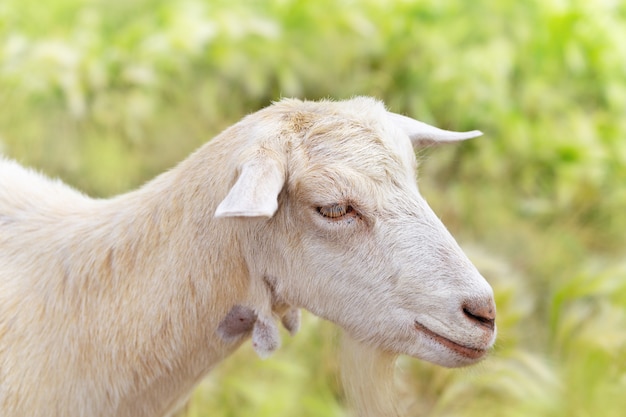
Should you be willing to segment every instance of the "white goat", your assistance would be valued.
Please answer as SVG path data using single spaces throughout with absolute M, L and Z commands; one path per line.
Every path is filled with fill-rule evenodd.
M 37 417 L 74 416 L 165 416 L 173 412 L 209 370 L 251 336 L 256 350 L 263 357 L 279 346 L 276 318 L 294 333 L 298 326 L 298 308 L 304 308 L 341 326 L 371 358 L 406 354 L 446 366 L 463 366 L 483 359 L 495 340 L 495 307 L 491 289 L 422 198 L 415 183 L 416 159 L 411 144 L 457 141 L 481 135 L 476 131 L 461 133 L 444 131 L 386 111 L 382 104 L 366 97 L 342 102 L 305 102 L 287 99 L 247 117 L 212 140 L 171 171 L 164 173 L 138 190 L 107 200 L 93 200 L 56 181 L 51 181 L 8 160 L 0 161 L 0 415 Z M 353 382 L 348 390 L 357 397 L 362 415 L 385 415 L 384 406 L 372 406 L 371 381 Z

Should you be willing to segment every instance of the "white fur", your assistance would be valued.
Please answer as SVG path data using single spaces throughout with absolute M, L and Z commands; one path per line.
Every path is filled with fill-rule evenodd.
M 219 135 L 176 167 L 137 190 L 108 200 L 95 200 L 7 160 L 0 161 L 0 416 L 164 416 L 176 409 L 206 373 L 251 335 L 258 353 L 264 357 L 280 345 L 275 323 L 281 320 L 294 333 L 298 327 L 298 307 L 337 323 L 360 343 L 390 354 L 407 354 L 447 366 L 460 366 L 478 361 L 494 343 L 495 329 L 487 323 L 496 314 L 491 290 L 420 195 L 415 182 L 416 161 L 409 136 L 418 142 L 469 138 L 477 134 L 443 134 L 403 116 L 401 124 L 380 103 L 364 97 L 342 102 L 304 102 L 286 99 L 248 117 Z M 336 219 L 324 218 L 317 208 L 352 207 L 348 214 Z

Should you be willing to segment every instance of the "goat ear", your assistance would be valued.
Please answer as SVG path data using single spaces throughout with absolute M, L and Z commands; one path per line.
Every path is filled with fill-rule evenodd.
M 438 144 L 452 143 L 476 137 L 481 136 L 482 132 L 476 130 L 465 132 L 458 132 L 443 130 L 416 120 L 409 117 L 394 113 L 388 112 L 389 115 L 393 122 L 408 135 L 411 140 L 414 147 L 418 147 L 427 145 Z
M 262 216 L 267 217 L 272 217 L 278 208 L 277 198 L 285 183 L 285 172 L 281 163 L 276 159 L 269 157 L 257 157 L 243 164 L 238 179 L 225 198 L 216 209 L 215 217 L 231 217 L 235 216 L 252 217 Z

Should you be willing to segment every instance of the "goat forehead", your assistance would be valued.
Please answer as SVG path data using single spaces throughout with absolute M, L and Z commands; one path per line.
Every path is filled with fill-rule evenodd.
M 353 170 L 377 182 L 391 181 L 398 184 L 407 180 L 414 183 L 417 164 L 412 146 L 408 137 L 393 125 L 383 104 L 370 98 L 358 97 L 351 100 L 336 102 L 303 102 L 296 100 L 284 100 L 276 104 L 282 115 L 283 128 L 291 133 L 292 162 L 296 165 L 301 165 L 303 170 L 309 171 L 311 167 L 336 167 L 340 172 Z
M 410 147 L 402 147 L 395 138 L 390 139 L 388 134 L 375 126 L 368 126 L 353 120 L 338 119 L 321 121 L 310 128 L 299 145 L 307 160 L 310 164 L 333 165 L 349 167 L 365 173 L 371 171 L 372 176 L 385 175 L 406 175 L 407 170 L 412 170 L 414 167 L 412 163 L 414 156 Z

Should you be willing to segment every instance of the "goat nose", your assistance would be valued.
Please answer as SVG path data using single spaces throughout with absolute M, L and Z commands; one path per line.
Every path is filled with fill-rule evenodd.
M 496 312 L 495 305 L 492 299 L 480 301 L 473 300 L 465 302 L 462 307 L 463 312 L 468 319 L 473 322 L 488 329 L 493 330 L 495 326 L 495 322 Z

